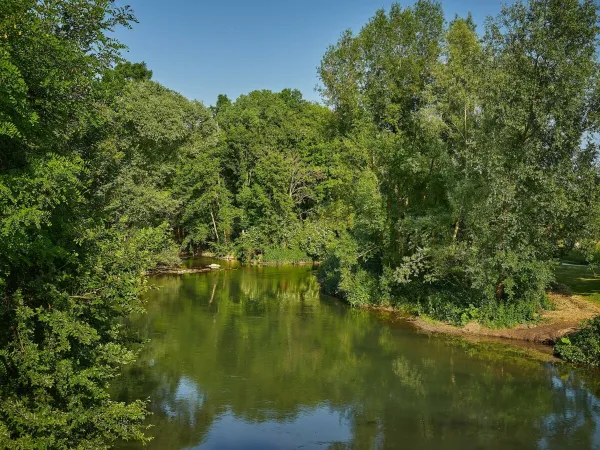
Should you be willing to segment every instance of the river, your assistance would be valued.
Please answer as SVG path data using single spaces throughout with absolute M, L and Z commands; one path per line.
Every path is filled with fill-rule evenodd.
M 384 320 L 372 312 L 351 309 L 339 301 L 319 295 L 319 287 L 310 267 L 251 267 L 200 274 L 153 277 L 152 282 L 157 288 L 147 292 L 148 313 L 132 319 L 130 326 L 144 338 L 152 339 L 144 348 L 136 365 L 128 368 L 113 384 L 115 398 L 124 401 L 151 399 L 149 423 L 154 440 L 145 448 L 162 449 L 458 449 L 600 449 L 600 374 L 523 356 L 512 347 L 496 343 L 471 343 L 462 339 L 421 334 L 406 322 Z M 117 448 L 130 449 L 143 447 L 122 443 Z

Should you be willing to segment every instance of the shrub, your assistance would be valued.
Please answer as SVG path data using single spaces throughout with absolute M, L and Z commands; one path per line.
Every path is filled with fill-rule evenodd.
M 596 367 L 600 366 L 600 317 L 595 318 L 583 322 L 581 330 L 568 336 L 563 337 L 555 346 L 554 351 L 557 356 L 567 361 L 580 364 L 587 364 Z
M 263 252 L 262 261 L 267 263 L 290 264 L 294 264 L 311 261 L 308 255 L 303 251 L 296 247 L 291 248 L 279 247 L 266 247 Z
M 554 282 L 550 284 L 550 291 L 557 294 L 569 296 L 572 295 L 572 289 L 568 286 L 562 283 Z

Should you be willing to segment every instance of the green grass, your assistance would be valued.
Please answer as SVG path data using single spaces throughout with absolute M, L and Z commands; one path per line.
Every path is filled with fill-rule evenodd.
M 573 266 L 557 265 L 555 271 L 556 281 L 569 287 L 574 295 L 578 295 L 590 298 L 589 299 L 600 303 L 600 271 L 594 273 L 588 266 Z

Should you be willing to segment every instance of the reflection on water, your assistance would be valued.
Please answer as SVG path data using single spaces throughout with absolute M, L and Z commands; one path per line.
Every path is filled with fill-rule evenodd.
M 158 277 L 154 281 L 161 288 L 148 293 L 148 314 L 135 319 L 132 325 L 144 337 L 153 339 L 142 352 L 139 362 L 114 383 L 115 396 L 121 400 L 151 398 L 150 434 L 155 437 L 147 449 L 307 448 L 336 449 L 356 448 L 397 449 L 600 449 L 600 403 L 598 399 L 600 377 L 596 373 L 576 374 L 566 367 L 542 363 L 511 354 L 498 344 L 473 345 L 464 341 L 418 334 L 407 325 L 388 325 L 368 312 L 352 310 L 334 300 L 321 297 L 315 280 L 308 268 L 267 268 L 259 267 L 192 275 Z M 124 444 L 120 448 L 138 448 Z
M 349 422 L 337 411 L 327 407 L 318 407 L 310 409 L 300 408 L 295 418 L 281 421 L 267 419 L 263 421 L 251 422 L 238 418 L 229 411 L 217 418 L 201 444 L 202 449 L 237 449 L 276 450 L 290 448 L 306 447 L 306 445 L 299 445 L 299 443 L 308 442 L 308 446 L 327 447 L 334 443 L 344 444 L 351 439 L 351 431 Z M 309 431 L 310 436 L 306 436 Z
M 194 381 L 183 375 L 178 381 L 177 387 L 173 396 L 173 402 L 169 397 L 160 405 L 162 409 L 168 417 L 173 418 L 180 416 L 188 417 L 190 425 L 193 426 L 196 422 L 196 413 L 201 407 L 205 396 L 198 390 L 198 387 Z

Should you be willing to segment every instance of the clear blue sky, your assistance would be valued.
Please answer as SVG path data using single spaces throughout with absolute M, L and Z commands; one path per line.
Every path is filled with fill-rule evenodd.
M 287 87 L 299 89 L 308 100 L 319 100 L 319 95 L 313 90 L 318 82 L 316 69 L 328 45 L 335 43 L 342 32 L 348 27 L 357 32 L 379 8 L 388 9 L 392 1 L 380 0 L 138 0 L 119 0 L 119 4 L 129 4 L 134 10 L 139 23 L 130 30 L 118 30 L 116 36 L 130 48 L 124 56 L 133 62 L 145 61 L 153 71 L 155 80 L 191 99 L 202 100 L 207 106 L 215 103 L 218 93 L 226 94 L 232 99 L 256 89 L 279 91 Z M 443 0 L 443 5 L 447 20 L 458 14 L 465 17 L 471 11 L 481 32 L 485 16 L 497 14 L 502 2 L 495 0 Z M 400 4 L 409 5 L 413 2 L 404 0 Z

